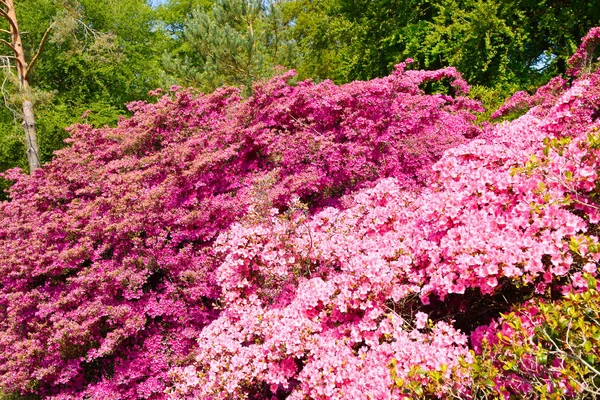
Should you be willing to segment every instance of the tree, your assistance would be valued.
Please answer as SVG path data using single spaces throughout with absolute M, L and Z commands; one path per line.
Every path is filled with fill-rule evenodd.
M 426 0 L 319 0 L 289 0 L 283 7 L 286 17 L 295 22 L 290 27 L 292 37 L 297 43 L 299 54 L 298 69 L 303 77 L 310 76 L 320 79 L 329 78 L 341 83 L 357 79 L 368 79 L 387 75 L 395 64 L 406 58 L 414 58 L 419 66 L 430 69 L 454 66 L 462 72 L 470 83 L 508 93 L 518 88 L 533 89 L 543 84 L 557 74 L 565 72 L 568 56 L 574 52 L 580 39 L 591 27 L 600 24 L 600 9 L 594 1 L 534 0 L 445 0 L 438 2 Z
M 363 80 L 387 75 L 395 65 L 407 57 L 403 51 L 406 47 L 406 39 L 414 36 L 424 22 L 430 20 L 433 12 L 430 2 L 426 0 L 377 0 L 373 1 L 325 0 L 316 2 L 308 0 L 291 0 L 284 5 L 284 12 L 295 22 L 291 27 L 292 38 L 297 41 L 300 55 L 299 70 L 302 76 L 310 76 L 320 79 L 329 78 L 341 83 L 357 79 Z
M 42 38 L 34 55 L 27 62 L 23 46 L 17 17 L 14 2 L 13 0 L 0 0 L 0 16 L 9 24 L 9 30 L 2 29 L 1 32 L 10 35 L 10 42 L 5 39 L 0 39 L 0 42 L 6 46 L 12 51 L 12 55 L 3 57 L 14 60 L 17 83 L 22 105 L 22 114 L 26 145 L 26 152 L 28 160 L 30 173 L 32 173 L 41 166 L 40 161 L 33 104 L 29 81 L 30 74 L 43 49 L 44 45 L 53 26 L 51 25 L 47 28 Z M 7 62 L 7 69 L 12 72 L 10 66 Z
M 343 65 L 343 75 L 349 80 L 359 79 L 363 80 L 387 75 L 394 67 L 398 63 L 409 57 L 413 59 L 415 55 L 403 53 L 405 46 L 404 38 L 412 36 L 412 33 L 407 30 L 422 21 L 430 19 L 432 12 L 430 2 L 426 0 L 337 0 L 339 13 L 345 17 L 352 25 L 351 31 L 345 35 L 347 45 L 342 53 Z
M 266 2 L 259 0 L 217 0 L 211 11 L 198 6 L 184 24 L 181 47 L 172 54 L 167 54 L 164 60 L 165 68 L 172 82 L 187 85 L 191 85 L 206 91 L 211 91 L 220 86 L 225 85 L 245 86 L 250 89 L 254 81 L 274 75 L 273 68 L 280 65 L 290 68 L 294 66 L 294 43 L 286 37 L 286 27 L 289 21 L 283 20 L 280 8 L 280 1 Z
M 435 6 L 435 14 L 422 33 L 410 39 L 404 54 L 410 54 L 419 60 L 426 68 L 437 68 L 441 65 L 452 65 L 459 69 L 469 81 L 479 85 L 492 86 L 517 82 L 524 86 L 532 76 L 528 72 L 529 67 L 521 55 L 525 50 L 527 38 L 526 26 L 529 22 L 518 4 L 497 1 L 467 0 L 444 0 Z
M 215 0 L 171 0 L 157 7 L 157 16 L 162 25 L 162 29 L 166 30 L 175 43 L 175 46 L 182 44 L 178 43 L 182 38 L 186 20 L 192 17 L 195 10 L 200 9 L 209 12 L 215 4 Z
M 337 83 L 348 82 L 348 78 L 343 73 L 343 67 L 345 60 L 342 53 L 353 35 L 352 23 L 339 12 L 337 0 L 322 0 L 317 2 L 308 0 L 295 0 L 284 2 L 281 9 L 285 19 L 290 21 L 289 34 L 297 46 L 296 67 L 301 79 L 309 78 L 319 81 L 326 79 L 331 79 Z
M 166 47 L 167 38 L 156 28 L 157 14 L 144 0 L 101 1 L 87 0 L 14 0 L 22 36 L 23 51 L 27 60 L 31 59 L 36 53 L 48 26 L 54 26 L 46 39 L 44 48 L 28 77 L 31 101 L 35 109 L 36 132 L 39 148 L 38 154 L 41 165 L 51 160 L 54 151 L 65 146 L 64 140 L 68 135 L 64 129 L 70 125 L 82 121 L 81 114 L 87 114 L 85 121 L 98 126 L 116 123 L 120 115 L 128 114 L 125 104 L 131 101 L 148 98 L 148 91 L 156 88 L 159 84 L 161 55 Z M 15 61 L 7 59 L 13 67 L 4 69 L 9 78 L 1 88 L 6 107 L 0 113 L 0 170 L 18 166 L 26 169 L 25 149 L 22 130 L 14 121 L 22 115 L 18 81 L 14 67 Z
M 579 45 L 581 39 L 591 27 L 600 25 L 600 9 L 596 1 L 584 0 L 522 0 L 518 3 L 520 8 L 529 20 L 525 27 L 528 37 L 527 46 L 524 52 L 524 62 L 533 69 L 540 70 L 544 75 L 546 80 L 557 74 L 562 74 L 566 72 L 569 58 Z

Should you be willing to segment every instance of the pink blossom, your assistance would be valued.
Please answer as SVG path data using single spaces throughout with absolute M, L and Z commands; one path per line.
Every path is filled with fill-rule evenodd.
M 277 398 L 300 399 L 405 398 L 404 383 L 435 384 L 438 397 L 469 397 L 469 366 L 484 341 L 509 340 L 516 331 L 503 321 L 471 318 L 470 332 L 462 332 L 454 318 L 469 316 L 478 302 L 504 295 L 507 288 L 526 288 L 540 294 L 566 280 L 576 289 L 582 285 L 581 271 L 596 273 L 599 256 L 595 225 L 600 218 L 596 201 L 600 151 L 597 146 L 600 102 L 600 72 L 582 71 L 597 32 L 591 31 L 573 65 L 581 67 L 572 84 L 559 77 L 532 95 L 518 94 L 501 113 L 514 106 L 528 112 L 513 121 L 477 127 L 473 113 L 482 106 L 464 96 L 469 88 L 456 70 L 408 71 L 404 62 L 388 77 L 338 86 L 330 82 L 288 84 L 293 72 L 256 85 L 252 97 L 243 100 L 236 89 L 222 88 L 206 96 L 175 88 L 152 104 L 138 101 L 129 105 L 134 114 L 114 128 L 93 129 L 83 124 L 72 127 L 70 145 L 31 177 L 13 169 L 2 176 L 15 182 L 0 212 L 0 389 L 60 399 L 175 398 L 222 399 Z M 448 78 L 459 96 L 425 94 L 423 83 Z M 518 376 L 504 375 L 497 380 L 515 390 L 530 391 L 532 386 Z M 522 321 L 530 331 L 536 323 L 535 309 Z
M 427 314 L 422 312 L 418 312 L 415 316 L 415 327 L 418 329 L 424 329 L 427 325 L 428 320 L 428 316 Z

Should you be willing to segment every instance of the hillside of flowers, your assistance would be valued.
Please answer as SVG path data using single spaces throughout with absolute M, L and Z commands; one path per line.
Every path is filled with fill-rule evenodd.
M 456 70 L 416 71 L 407 59 L 389 77 L 343 85 L 295 81 L 293 71 L 255 85 L 249 99 L 231 87 L 206 95 L 175 87 L 165 94 L 156 91 L 157 102 L 129 104 L 134 115 L 114 128 L 71 127 L 70 147 L 58 152 L 54 160 L 30 176 L 13 169 L 3 176 L 13 182 L 8 201 L 0 203 L 0 392 L 51 399 L 237 399 L 590 398 L 600 395 L 600 303 L 596 278 L 600 256 L 599 230 L 600 216 L 600 74 L 593 51 L 600 42 L 600 27 L 586 35 L 566 77 L 557 77 L 533 94 L 518 92 L 493 116 L 499 119 L 524 114 L 517 119 L 476 125 L 480 104 L 467 97 L 469 87 Z

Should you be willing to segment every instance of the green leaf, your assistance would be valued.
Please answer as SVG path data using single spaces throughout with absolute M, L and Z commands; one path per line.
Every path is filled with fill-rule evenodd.
M 536 359 L 538 363 L 542 365 L 546 365 L 548 362 L 548 354 L 544 352 L 545 353 L 541 353 L 537 354 Z
M 419 384 L 417 384 L 413 389 L 418 396 L 423 396 L 424 392 L 422 386 Z

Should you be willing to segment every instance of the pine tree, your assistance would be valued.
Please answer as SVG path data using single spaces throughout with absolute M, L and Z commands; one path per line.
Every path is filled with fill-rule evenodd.
M 251 87 L 252 82 L 272 75 L 274 66 L 293 67 L 294 44 L 286 36 L 285 26 L 290 22 L 283 20 L 278 2 L 265 2 L 261 0 L 218 0 L 210 12 L 198 7 L 186 21 L 183 33 L 183 45 L 171 55 L 165 55 L 164 62 L 170 82 L 193 86 L 208 91 L 225 84 L 229 85 Z

